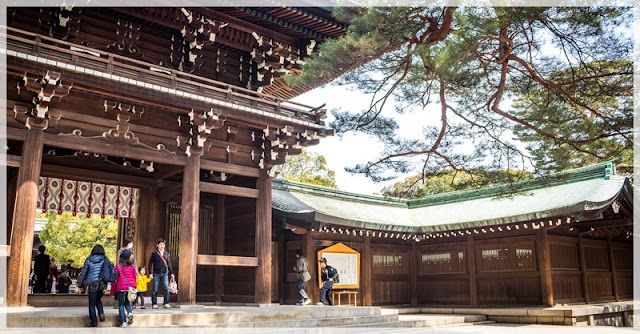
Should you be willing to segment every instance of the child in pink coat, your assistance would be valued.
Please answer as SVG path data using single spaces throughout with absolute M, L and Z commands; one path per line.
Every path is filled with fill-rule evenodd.
M 136 269 L 134 265 L 134 254 L 129 250 L 124 250 L 120 255 L 119 262 L 116 267 L 116 269 L 118 276 L 116 280 L 113 284 L 115 284 L 115 294 L 118 301 L 119 315 L 119 320 L 122 328 L 132 324 L 133 320 L 131 305 L 127 296 L 129 287 L 136 288 Z

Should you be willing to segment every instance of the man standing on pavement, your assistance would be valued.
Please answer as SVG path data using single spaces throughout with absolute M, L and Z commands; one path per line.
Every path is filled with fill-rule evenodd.
M 169 301 L 170 292 L 169 291 L 169 278 L 174 281 L 175 277 L 172 268 L 169 253 L 165 250 L 166 244 L 165 239 L 161 238 L 156 241 L 157 249 L 151 255 L 148 266 L 151 280 L 153 278 L 152 303 L 152 309 L 158 309 L 157 300 L 157 293 L 160 282 L 162 282 L 164 290 L 163 308 L 171 308 Z

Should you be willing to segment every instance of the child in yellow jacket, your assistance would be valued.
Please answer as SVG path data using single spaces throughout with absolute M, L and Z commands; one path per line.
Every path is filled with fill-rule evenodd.
M 141 309 L 145 309 L 144 302 L 144 297 L 146 296 L 147 286 L 147 285 L 152 279 L 147 276 L 146 274 L 146 270 L 144 266 L 142 266 L 138 268 L 138 275 L 136 280 L 137 290 L 138 290 L 136 302 L 135 304 L 137 304 L 138 299 L 140 300 L 141 308 Z

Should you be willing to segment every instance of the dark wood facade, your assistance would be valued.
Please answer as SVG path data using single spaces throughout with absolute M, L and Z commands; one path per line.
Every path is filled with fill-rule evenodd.
M 364 301 L 365 305 L 543 305 L 628 300 L 633 298 L 632 263 L 632 243 L 625 239 L 607 238 L 595 239 L 558 234 L 553 230 L 541 229 L 518 233 L 496 233 L 464 237 L 444 238 L 435 242 L 398 241 L 387 238 L 376 238 L 344 235 L 328 232 L 309 231 L 304 235 L 298 235 L 285 230 L 281 236 L 284 253 L 279 259 L 283 277 L 281 303 L 294 303 L 298 298 L 295 275 L 289 268 L 293 266 L 295 249 L 304 249 L 310 263 L 317 261 L 315 257 L 316 252 L 337 242 L 341 242 L 361 253 L 361 276 L 365 280 L 359 291 L 359 302 Z M 306 285 L 313 290 L 318 285 L 312 272 L 312 283 Z
M 137 262 L 143 264 L 153 250 L 158 236 L 167 238 L 181 289 L 177 301 L 186 304 L 195 303 L 197 298 L 220 300 L 223 295 L 249 302 L 268 303 L 272 300 L 271 267 L 271 168 L 332 132 L 324 125 L 325 109 L 286 101 L 314 87 L 288 87 L 282 76 L 296 72 L 324 39 L 345 33 L 343 24 L 334 21 L 327 10 L 284 8 L 262 8 L 232 12 L 218 8 L 9 8 L 7 46 L 7 158 L 10 178 L 9 243 L 10 249 L 8 306 L 26 306 L 38 178 L 42 176 L 138 188 L 137 215 L 126 229 L 135 239 Z

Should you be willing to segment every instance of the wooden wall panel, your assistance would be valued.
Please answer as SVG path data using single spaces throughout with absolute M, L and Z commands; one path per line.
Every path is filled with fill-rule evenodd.
M 533 276 L 525 277 L 515 277 L 506 273 L 496 276 L 485 277 L 485 275 L 478 275 L 478 296 L 480 304 L 512 304 L 535 305 L 541 305 L 540 278 L 538 272 L 533 272 Z
M 618 280 L 619 294 L 620 298 L 629 299 L 633 298 L 633 274 L 630 272 L 626 272 L 622 273 L 618 273 L 617 282 Z
M 418 302 L 420 304 L 468 304 L 470 299 L 469 284 L 468 278 L 465 277 L 461 278 L 452 278 L 451 275 L 440 275 L 438 276 L 433 275 L 429 276 L 418 276 L 417 286 Z
M 578 250 L 576 244 L 562 244 L 550 243 L 551 261 L 551 266 L 552 270 L 561 269 L 572 269 L 579 270 L 578 254 Z
M 410 263 L 410 247 L 404 247 L 376 245 L 372 245 L 372 254 L 373 258 L 372 265 L 372 299 L 373 305 L 408 304 L 411 302 L 409 269 Z
M 582 285 L 580 271 L 574 272 L 552 272 L 554 300 L 559 303 L 566 302 L 574 302 L 583 300 L 582 291 Z
M 608 272 L 591 272 L 587 271 L 587 288 L 589 289 L 589 293 L 592 300 L 613 300 L 613 291 L 612 287 L 611 274 Z

